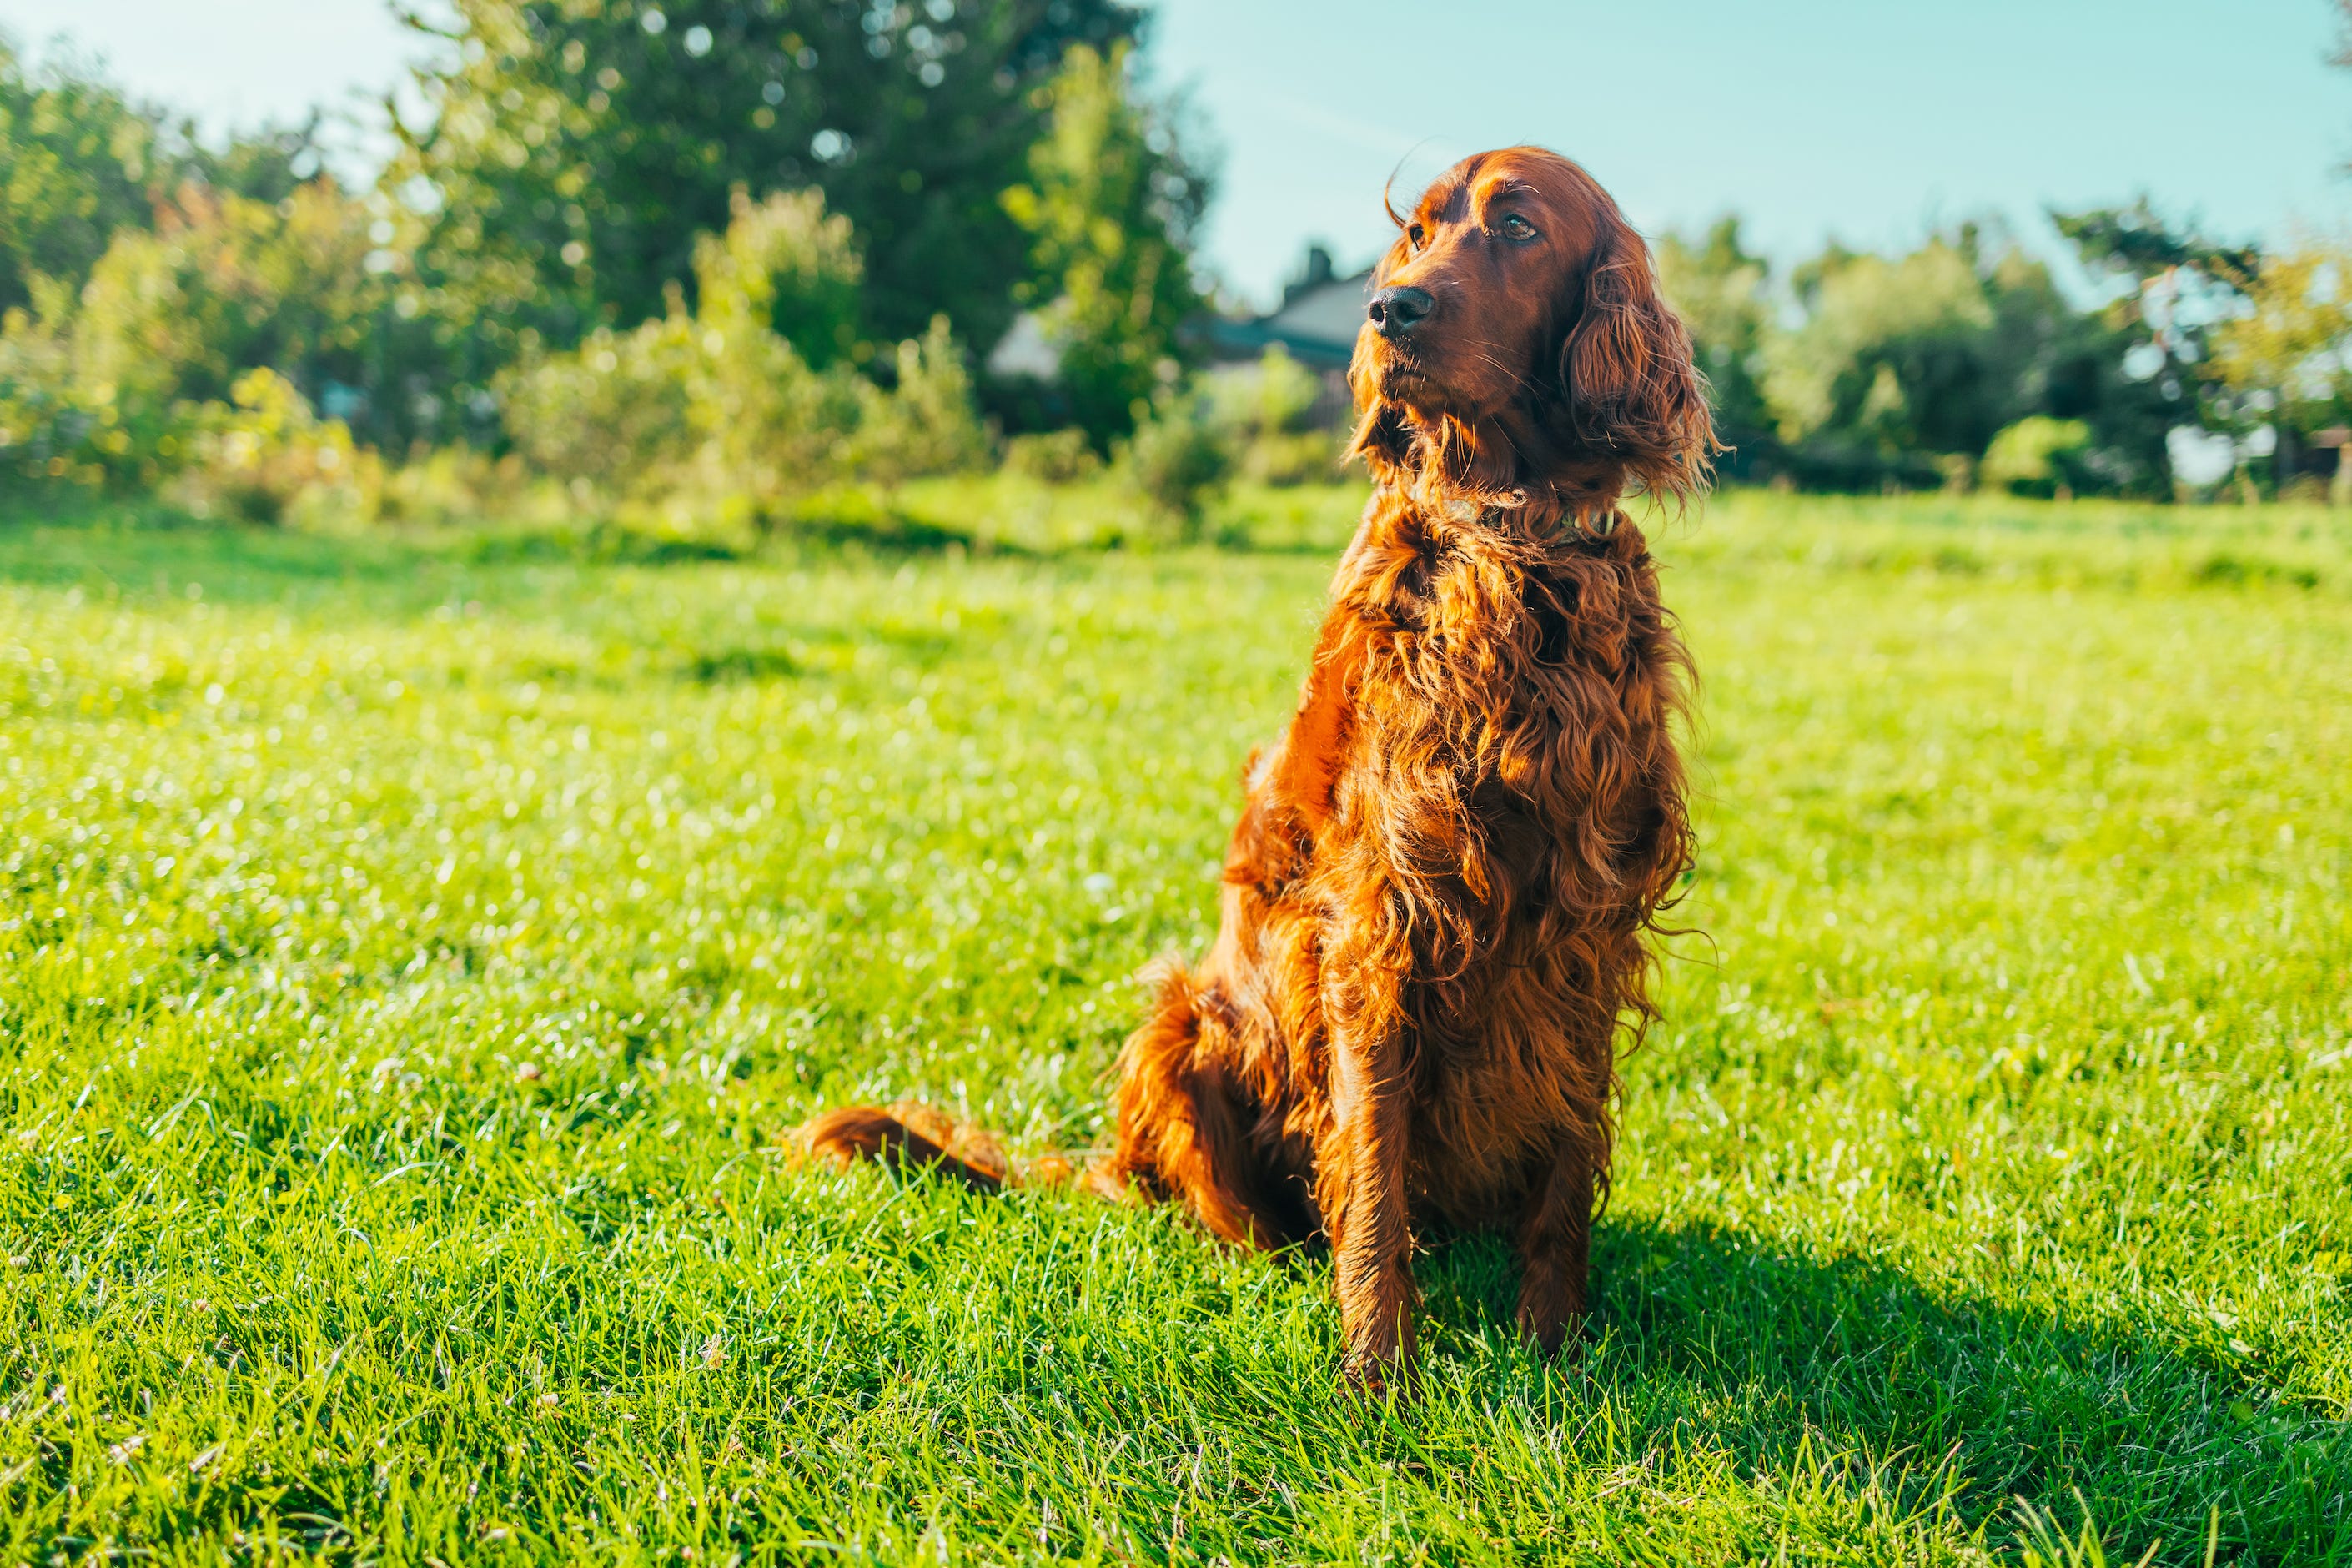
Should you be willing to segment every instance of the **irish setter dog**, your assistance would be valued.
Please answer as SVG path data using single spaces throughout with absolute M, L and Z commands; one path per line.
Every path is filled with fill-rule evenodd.
M 1530 1341 L 1552 1351 L 1585 1310 L 1589 1229 L 1608 1180 L 1616 1043 L 1650 1022 L 1655 922 L 1691 859 L 1678 731 L 1689 672 L 1641 531 L 1618 508 L 1630 488 L 1680 501 L 1706 483 L 1715 437 L 1685 328 L 1658 295 L 1647 247 L 1585 170 L 1546 150 L 1519 146 L 1465 159 L 1423 194 L 1379 266 L 1350 373 L 1363 413 L 1353 442 L 1378 487 L 1337 574 L 1299 706 L 1279 742 L 1252 758 L 1223 874 L 1221 931 L 1197 966 L 1163 965 L 1150 1010 L 1118 1061 L 1115 1146 L 1087 1173 L 1097 1187 L 1182 1202 L 1217 1237 L 1263 1248 L 1328 1238 L 1350 1373 L 1374 1384 L 1412 1355 L 1415 1236 L 1436 1228 L 1505 1227 L 1524 1265 L 1517 1320 Z M 803 1130 L 816 1152 L 938 1166 L 985 1189 L 1012 1178 L 992 1143 L 917 1107 L 834 1110 Z

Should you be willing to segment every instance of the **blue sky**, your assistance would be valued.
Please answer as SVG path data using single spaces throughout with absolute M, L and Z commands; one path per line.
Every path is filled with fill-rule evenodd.
M 2122 201 L 2141 191 L 2225 234 L 2279 239 L 2298 225 L 2338 229 L 2352 219 L 2352 184 L 2335 172 L 2352 158 L 2352 72 L 2326 68 L 2336 16 L 2328 0 L 1979 0 L 1969 7 L 1894 0 L 1583 4 L 1583 0 L 1162 0 L 1150 49 L 1157 83 L 1188 89 L 1223 153 L 1220 197 L 1207 239 L 1210 265 L 1244 296 L 1269 295 L 1314 237 L 1357 261 L 1385 241 L 1379 186 L 1402 158 L 1405 187 L 1465 152 L 1518 140 L 1548 143 L 1588 163 L 1644 228 L 1692 224 L 1738 209 L 1764 249 L 1785 259 L 1808 253 L 1830 234 L 1865 248 L 1909 244 L 1931 225 L 1984 212 L 2007 215 L 2039 249 L 2049 245 L 2042 208 Z M 413 47 L 380 0 L 0 0 L 0 26 L 33 46 L 65 32 L 137 91 L 194 110 L 214 125 L 359 101 L 394 84 Z

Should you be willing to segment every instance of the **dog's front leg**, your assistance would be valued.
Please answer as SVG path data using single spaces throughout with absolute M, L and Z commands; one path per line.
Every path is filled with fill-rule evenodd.
M 1524 1335 L 1547 1355 L 1559 1352 L 1570 1327 L 1586 1311 L 1589 1247 L 1597 1172 L 1606 1158 L 1605 1128 L 1591 1137 L 1571 1131 L 1560 1133 L 1547 1166 L 1538 1173 L 1518 1223 L 1516 1240 L 1524 1270 L 1517 1317 Z
M 1333 1127 L 1318 1157 L 1319 1198 L 1334 1249 L 1337 1289 L 1349 1374 L 1374 1387 L 1382 1384 L 1391 1367 L 1410 1363 L 1413 1347 L 1412 1248 L 1406 1187 L 1409 1106 L 1402 1079 L 1400 1030 L 1390 1007 L 1360 1008 L 1333 1038 Z

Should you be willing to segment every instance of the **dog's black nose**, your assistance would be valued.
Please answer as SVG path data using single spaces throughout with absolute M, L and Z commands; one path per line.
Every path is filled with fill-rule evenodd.
M 1421 289 L 1410 287 L 1388 287 L 1372 294 L 1368 306 L 1369 320 L 1377 331 L 1392 339 L 1403 336 L 1429 314 L 1434 304 L 1433 297 Z

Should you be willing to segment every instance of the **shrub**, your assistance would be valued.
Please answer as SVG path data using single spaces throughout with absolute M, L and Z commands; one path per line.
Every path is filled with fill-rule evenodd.
M 875 388 L 863 418 L 854 467 L 866 477 L 890 482 L 919 476 L 963 470 L 985 465 L 992 452 L 989 436 L 977 418 L 971 377 L 946 316 L 934 316 L 924 337 L 898 344 L 889 363 L 896 383 L 887 395 Z
M 1209 399 L 1197 394 L 1164 393 L 1120 449 L 1118 461 L 1121 471 L 1164 516 L 1177 524 L 1181 538 L 1197 538 L 1203 509 L 1229 480 L 1236 463 L 1230 433 L 1218 423 Z
M 825 216 L 821 195 L 805 191 L 737 203 L 730 230 L 697 244 L 698 305 L 690 314 L 675 290 L 666 315 L 625 333 L 595 331 L 577 350 L 532 355 L 500 377 L 499 389 L 509 432 L 532 468 L 609 501 L 696 497 L 757 520 L 788 516 L 794 499 L 842 479 L 895 480 L 970 466 L 985 458 L 987 441 L 973 410 L 969 376 L 943 317 L 923 336 L 877 357 L 895 384 L 887 389 L 856 369 L 858 345 L 842 342 L 854 315 L 860 265 L 846 220 Z M 821 368 L 810 356 L 829 345 L 835 353 Z
M 1331 480 L 1338 476 L 1339 444 L 1331 431 L 1307 431 L 1298 433 L 1265 436 L 1251 444 L 1243 460 L 1243 471 L 1247 478 L 1270 486 L 1286 487 Z
M 35 308 L 10 310 L 0 322 L 0 472 L 14 478 L 63 479 L 95 485 L 105 478 L 104 458 L 116 437 L 111 428 L 112 399 L 100 400 L 74 375 L 71 336 L 59 325 L 70 316 L 69 292 L 53 279 L 33 279 Z
M 624 333 L 600 328 L 574 352 L 530 359 L 502 378 L 499 387 L 507 430 L 520 456 L 540 471 L 618 496 L 657 490 L 679 483 L 698 447 L 692 394 L 700 352 L 694 321 L 675 303 L 671 313 Z
M 730 225 L 723 233 L 698 236 L 691 261 L 698 289 L 697 319 L 722 331 L 751 328 L 773 333 L 789 342 L 806 364 L 820 371 L 856 353 L 864 263 L 848 217 L 827 214 L 822 191 L 776 193 L 756 205 L 740 187 L 731 194 Z
M 1056 352 L 1055 392 L 1098 452 L 1132 429 L 1148 399 L 1190 356 L 1179 328 L 1202 304 L 1187 254 L 1209 193 L 1209 173 L 1185 157 L 1180 122 L 1136 93 L 1124 45 L 1106 50 L 1081 46 L 1067 50 L 1060 71 L 1032 100 L 1050 110 L 1051 126 L 1029 152 L 1029 179 L 1003 192 L 1003 207 L 1031 237 L 1032 276 L 1014 297 L 1037 308 L 1045 337 Z
M 374 510 L 377 520 L 388 522 L 428 526 L 452 526 L 477 523 L 489 514 L 515 515 L 531 487 L 520 453 L 496 458 L 478 449 L 458 444 L 434 448 L 415 459 L 386 473 Z
M 277 385 L 246 379 L 267 367 L 309 417 L 297 373 L 322 384 L 340 372 L 350 377 L 383 294 L 364 266 L 369 243 L 364 210 L 321 180 L 273 205 L 192 186 L 159 211 L 156 230 L 120 230 L 78 294 L 56 280 L 34 279 L 32 309 L 10 311 L 0 330 L 0 467 L 17 474 L 149 489 L 166 484 L 193 463 L 217 461 L 218 444 L 198 450 L 208 438 L 236 429 L 239 416 L 274 417 L 236 402 L 239 385 L 275 409 L 283 404 Z
M 1991 439 L 1978 470 L 1979 482 L 2014 493 L 2047 496 L 2082 485 L 2092 478 L 2086 465 L 2093 433 L 2085 421 L 2032 416 L 2004 427 Z
M 1260 482 L 1277 486 L 1297 485 L 1331 477 L 1339 453 L 1333 434 L 1313 427 L 1311 419 L 1322 390 L 1317 377 L 1279 345 L 1270 345 L 1256 364 L 1225 368 L 1204 378 L 1216 422 L 1226 430 L 1243 474 Z
M 299 497 L 321 490 L 353 492 L 365 482 L 350 434 L 340 422 L 319 420 L 298 389 L 273 371 L 259 367 L 236 380 L 229 405 L 207 404 L 193 412 L 187 429 L 188 459 L 171 490 L 200 516 L 222 512 L 238 521 L 266 524 L 282 523 Z
M 1092 477 L 1101 470 L 1101 462 L 1088 444 L 1084 430 L 1074 428 L 1014 437 L 1006 443 L 1004 467 L 1011 472 L 1047 483 L 1058 484 L 1074 483 Z

